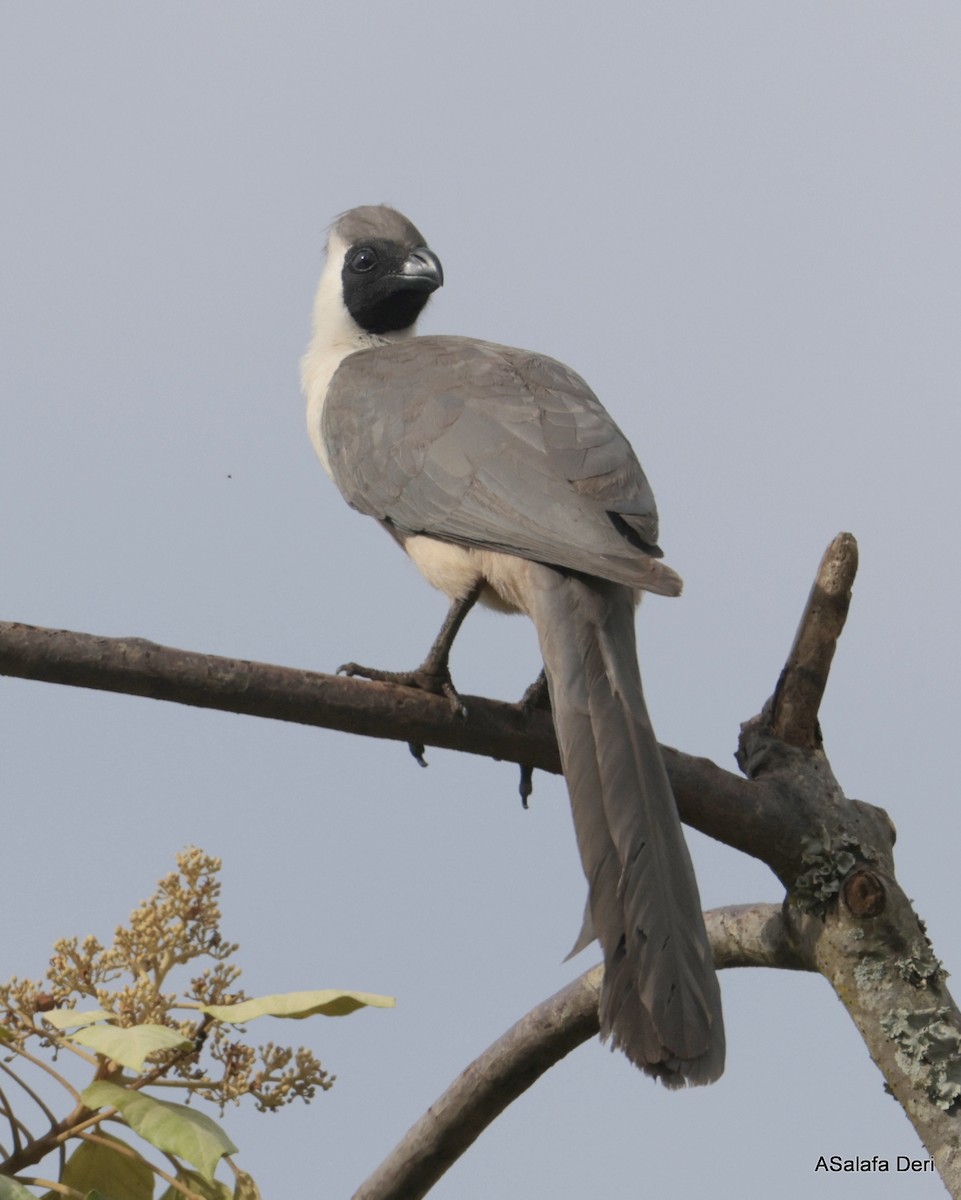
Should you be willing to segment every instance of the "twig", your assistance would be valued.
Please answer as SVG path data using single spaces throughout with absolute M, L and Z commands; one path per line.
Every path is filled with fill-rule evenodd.
M 27 1140 L 32 1140 L 31 1132 L 21 1119 L 17 1117 L 3 1089 L 0 1087 L 0 1110 L 9 1123 L 11 1131 L 13 1152 L 18 1151 L 21 1147 L 20 1131 L 22 1131 Z
M 78 1105 L 68 1116 L 54 1125 L 46 1133 L 7 1158 L 0 1165 L 0 1174 L 14 1175 L 24 1168 L 40 1161 L 49 1153 L 90 1126 L 98 1124 L 108 1117 L 116 1115 L 112 1108 L 93 1113 L 82 1105 Z
M 41 1059 L 25 1049 L 20 1045 L 16 1051 L 17 1056 L 24 1059 L 45 1072 L 70 1093 L 75 1102 L 80 1103 L 80 1094 L 77 1090 L 69 1081 Z M 52 1114 L 43 1104 L 33 1091 L 8 1068 L 5 1068 L 30 1095 L 52 1120 Z M 98 1061 L 94 1058 L 85 1054 L 81 1056 L 91 1065 L 96 1066 Z M 54 1038 L 49 1039 L 57 1044 Z M 45 1030 L 44 1036 L 48 1036 Z
M 72 1187 L 40 1177 L 19 1177 L 15 1182 L 36 1187 L 43 1187 L 59 1195 L 67 1197 L 71 1200 L 82 1200 L 83 1194 Z
M 55 1115 L 38 1094 L 5 1062 L 0 1062 L 0 1068 L 16 1082 L 38 1106 L 52 1124 L 56 1122 Z M 18 1047 L 17 1054 L 35 1063 L 38 1061 L 29 1057 L 22 1049 Z M 50 1071 L 59 1082 L 64 1083 L 57 1073 Z M 79 1101 L 79 1094 L 74 1089 L 72 1093 L 75 1099 Z M 25 1132 L 29 1132 L 20 1122 Z

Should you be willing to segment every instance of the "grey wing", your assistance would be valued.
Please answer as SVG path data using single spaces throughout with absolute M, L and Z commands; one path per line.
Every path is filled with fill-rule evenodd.
M 345 359 L 333 377 L 324 410 L 323 429 L 335 481 L 352 506 L 407 533 L 422 533 L 463 545 L 495 550 L 666 594 L 680 592 L 680 578 L 657 561 L 657 514 L 652 491 L 626 438 L 579 375 L 554 360 L 486 342 L 456 337 L 424 337 L 356 353 Z

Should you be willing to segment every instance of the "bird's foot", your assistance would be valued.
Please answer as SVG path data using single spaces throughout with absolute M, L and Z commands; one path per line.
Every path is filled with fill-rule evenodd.
M 528 719 L 538 709 L 545 709 L 550 712 L 550 702 L 549 691 L 545 672 L 542 670 L 537 678 L 525 691 L 517 705 Z M 533 792 L 533 767 L 526 764 L 520 764 L 519 792 L 521 797 L 523 808 L 527 809 L 529 805 L 529 799 Z
M 411 741 L 407 743 L 409 751 L 416 761 L 422 768 L 426 768 L 428 765 L 425 755 L 425 747 L 424 743 Z
M 529 799 L 533 792 L 533 774 L 534 768 L 526 764 L 519 764 L 520 775 L 519 786 L 518 790 L 522 801 L 522 807 L 526 810 L 529 806 Z
M 446 697 L 453 713 L 462 718 L 467 718 L 467 709 L 454 685 L 448 668 L 444 665 L 435 665 L 429 657 L 421 666 L 411 671 L 387 671 L 368 667 L 352 662 L 342 664 L 338 669 L 338 674 L 363 678 L 373 681 L 392 683 L 413 688 Z

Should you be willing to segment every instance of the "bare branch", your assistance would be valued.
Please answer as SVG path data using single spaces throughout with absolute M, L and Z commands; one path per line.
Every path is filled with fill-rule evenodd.
M 527 1014 L 472 1063 L 414 1125 L 387 1158 L 356 1192 L 353 1200 L 419 1200 L 504 1109 L 569 1052 L 599 1032 L 597 1007 L 603 967 L 597 965 Z M 717 966 L 781 966 L 804 969 L 785 939 L 779 906 L 760 904 L 715 910 L 704 915 Z
M 804 749 L 813 749 L 821 744 L 817 717 L 838 639 L 845 624 L 858 563 L 857 543 L 852 534 L 842 532 L 836 536 L 824 554 L 802 616 L 792 648 L 774 694 L 772 728 L 774 735 L 785 743 Z
M 181 650 L 134 638 L 112 638 L 0 621 L 0 674 L 144 697 L 471 753 L 560 774 L 560 763 L 550 713 L 539 709 L 526 713 L 520 705 L 464 695 L 468 720 L 455 715 L 446 699 L 412 688 Z M 706 760 L 662 746 L 683 821 L 766 862 L 781 875 L 787 840 L 776 836 L 788 816 L 779 797 Z
M 717 968 L 763 967 L 793 970 L 813 970 L 812 966 L 805 962 L 790 939 L 783 919 L 782 906 L 769 903 L 756 903 L 716 908 L 705 913 L 705 922 Z
M 412 688 L 169 648 L 140 638 L 112 638 L 0 621 L 0 674 L 99 690 L 118 692 L 188 705 L 322 727 L 373 737 L 415 742 L 510 761 L 525 761 L 536 768 L 561 773 L 549 713 L 524 714 L 518 705 L 498 703 L 471 696 L 463 698 L 469 707 L 469 722 L 454 714 L 445 699 Z

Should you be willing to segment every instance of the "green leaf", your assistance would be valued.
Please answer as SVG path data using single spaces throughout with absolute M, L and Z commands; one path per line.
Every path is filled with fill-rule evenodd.
M 192 1042 L 168 1027 L 154 1024 L 146 1024 L 123 1028 L 107 1025 L 90 1026 L 68 1035 L 71 1040 L 121 1064 L 137 1072 L 142 1071 L 146 1057 L 158 1051 L 192 1046 Z
M 0 1041 L 7 1042 L 13 1041 L 15 1039 L 15 1035 L 11 1030 L 0 1024 Z
M 132 1157 L 104 1144 L 84 1141 L 66 1162 L 60 1182 L 86 1194 L 98 1189 L 107 1189 L 105 1194 L 118 1200 L 152 1200 L 155 1175 L 149 1164 L 138 1154 Z M 103 1139 L 132 1151 L 125 1143 L 109 1135 L 101 1133 Z
M 66 1009 L 62 1010 L 55 1009 L 42 1014 L 44 1020 L 59 1030 L 84 1026 L 99 1021 L 116 1019 L 114 1014 L 101 1009 L 82 1012 Z
M 217 1123 L 205 1115 L 187 1106 L 155 1099 L 138 1091 L 127 1089 L 105 1081 L 98 1081 L 87 1087 L 81 1095 L 83 1102 L 92 1109 L 110 1106 L 118 1109 L 132 1129 L 157 1149 L 185 1159 L 195 1167 L 206 1180 L 211 1181 L 219 1159 L 225 1154 L 237 1153 L 237 1149 Z
M 189 1187 L 192 1192 L 206 1200 L 233 1200 L 233 1194 L 228 1186 L 217 1180 L 209 1181 L 205 1180 L 194 1171 L 184 1170 L 176 1175 L 177 1180 Z M 168 1187 L 161 1196 L 159 1200 L 183 1200 L 183 1194 L 172 1187 Z
M 0 1200 L 37 1200 L 36 1194 L 28 1191 L 26 1187 L 13 1178 L 6 1176 L 0 1176 Z
M 245 1172 L 241 1172 L 237 1177 L 232 1200 L 262 1200 L 261 1194 L 255 1182 L 251 1176 Z
M 217 1005 L 201 1006 L 201 1011 L 220 1021 L 239 1025 L 261 1016 L 272 1016 L 282 1018 L 303 1019 L 312 1015 L 339 1016 L 347 1015 L 364 1006 L 387 1008 L 394 1007 L 396 1000 L 392 997 L 367 993 L 326 989 L 326 990 L 294 992 L 251 999 L 232 1005 Z

